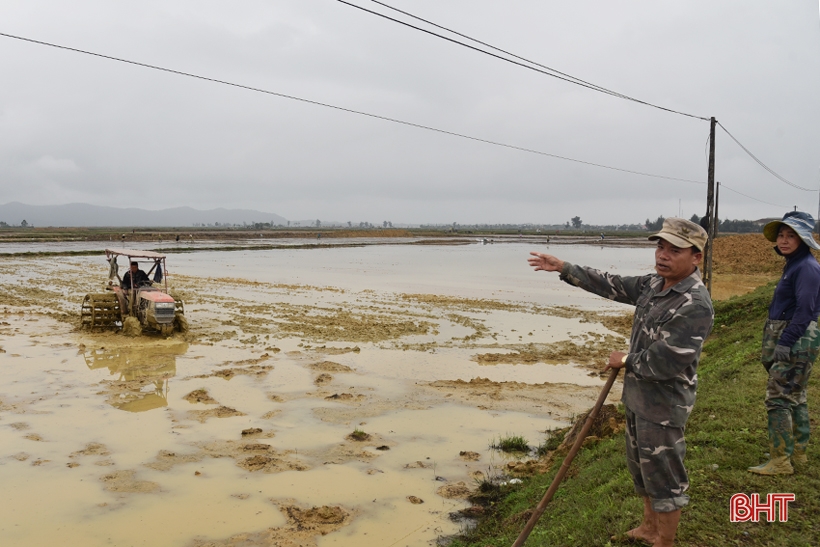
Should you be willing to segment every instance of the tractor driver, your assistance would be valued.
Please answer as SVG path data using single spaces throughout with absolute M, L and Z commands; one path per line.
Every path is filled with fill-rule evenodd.
M 138 288 L 145 286 L 150 286 L 151 282 L 147 274 L 139 268 L 138 262 L 132 261 L 130 264 L 130 270 L 124 274 L 121 283 L 121 288 L 126 289 Z

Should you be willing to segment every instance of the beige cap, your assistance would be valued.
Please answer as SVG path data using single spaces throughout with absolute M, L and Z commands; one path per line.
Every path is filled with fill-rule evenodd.
M 664 221 L 661 231 L 648 237 L 649 240 L 663 239 L 676 246 L 682 248 L 696 247 L 699 251 L 703 251 L 707 242 L 708 238 L 707 232 L 699 225 L 685 219 L 677 218 L 667 218 Z

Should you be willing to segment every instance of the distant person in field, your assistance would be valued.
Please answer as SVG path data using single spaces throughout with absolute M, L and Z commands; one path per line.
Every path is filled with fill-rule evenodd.
M 133 260 L 130 264 L 130 270 L 124 274 L 121 283 L 121 288 L 126 289 L 138 288 L 145 286 L 150 286 L 151 282 L 147 274 L 143 270 L 139 269 L 139 263 Z
M 786 259 L 782 276 L 776 287 L 764 330 L 761 360 L 768 374 L 765 401 L 768 417 L 769 459 L 766 463 L 747 469 L 752 473 L 767 475 L 793 474 L 793 465 L 803 465 L 808 463 L 806 452 L 810 434 L 810 427 L 806 390 L 813 364 L 820 351 L 820 331 L 817 320 L 820 309 L 820 265 L 812 254 L 810 249 L 820 250 L 820 245 L 813 239 L 814 219 L 807 213 L 795 211 L 787 213 L 780 221 L 770 222 L 764 226 L 763 233 L 768 240 L 776 243 L 775 252 Z
M 672 547 L 681 515 L 681 508 L 687 505 L 689 481 L 683 462 L 685 451 L 684 428 L 695 402 L 698 365 L 703 343 L 712 329 L 714 313 L 709 293 L 702 281 L 698 267 L 708 238 L 705 229 L 687 220 L 671 217 L 664 221 L 661 231 L 648 238 L 657 241 L 655 252 L 655 274 L 640 276 L 619 276 L 568 263 L 550 255 L 532 252 L 528 262 L 538 271 L 559 272 L 561 280 L 603 297 L 636 306 L 628 353 L 613 351 L 604 370 L 625 368 L 622 399 L 626 412 L 626 462 L 636 491 L 644 500 L 643 520 L 640 525 L 621 536 L 613 536 L 612 540 L 641 541 L 657 547 Z

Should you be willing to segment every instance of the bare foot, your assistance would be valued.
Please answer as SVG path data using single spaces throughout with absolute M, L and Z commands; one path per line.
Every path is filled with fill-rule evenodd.
M 623 534 L 623 537 L 630 541 L 639 541 L 651 545 L 655 543 L 658 539 L 658 530 L 652 530 L 647 526 L 641 525 Z

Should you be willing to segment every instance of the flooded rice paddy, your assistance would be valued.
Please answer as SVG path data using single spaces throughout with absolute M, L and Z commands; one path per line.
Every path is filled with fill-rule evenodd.
M 427 546 L 467 525 L 450 517 L 470 505 L 466 498 L 480 479 L 503 475 L 510 457 L 488 448 L 496 439 L 521 434 L 533 448 L 545 440 L 545 431 L 562 426 L 593 403 L 603 382 L 597 373 L 610 351 L 624 348 L 628 308 L 589 295 L 558 281 L 557 275 L 531 272 L 526 262 L 529 244 L 447 246 L 379 245 L 345 248 L 213 251 L 168 255 L 168 280 L 174 294 L 183 299 L 191 331 L 166 338 L 78 330 L 82 295 L 103 290 L 109 268 L 103 257 L 2 258 L 0 266 L 0 476 L 5 491 L 0 504 L 0 545 L 302 546 Z M 552 248 L 563 259 L 626 274 L 646 273 L 652 267 L 651 249 L 564 246 Z

